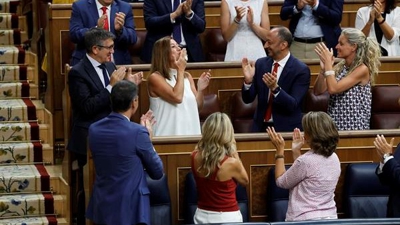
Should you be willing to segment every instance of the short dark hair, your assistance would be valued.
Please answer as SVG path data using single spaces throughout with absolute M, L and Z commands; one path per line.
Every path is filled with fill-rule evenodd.
M 121 80 L 116 83 L 112 88 L 111 94 L 110 96 L 112 108 L 113 112 L 118 112 L 118 113 L 127 111 L 130 107 L 132 102 L 137 96 L 138 92 L 138 88 L 137 85 L 130 81 L 125 80 Z
M 103 42 L 108 39 L 112 39 L 113 40 L 115 39 L 115 35 L 109 31 L 105 30 L 101 28 L 96 28 L 96 27 L 88 30 L 84 35 L 84 39 L 86 51 L 87 53 L 91 53 L 92 51 L 92 47 L 98 45 L 103 45 Z
M 278 31 L 278 36 L 282 41 L 286 41 L 288 44 L 288 48 L 290 47 L 292 43 L 293 37 L 290 31 L 287 27 L 281 26 L 277 26 L 272 29 L 277 29 Z

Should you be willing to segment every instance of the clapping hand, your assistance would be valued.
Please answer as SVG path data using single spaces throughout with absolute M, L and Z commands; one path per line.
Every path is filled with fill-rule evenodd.
M 143 76 L 143 72 L 142 71 L 132 74 L 132 68 L 128 68 L 128 70 L 127 74 L 125 78 L 126 79 L 136 84 L 137 85 L 139 85 L 142 81 Z
M 242 6 L 235 6 L 236 16 L 235 18 L 238 22 L 241 21 L 241 20 L 245 15 L 247 11 L 247 8 Z
M 375 139 L 374 144 L 376 148 L 378 155 L 382 158 L 384 154 L 391 154 L 392 152 L 392 147 L 394 143 L 394 138 L 391 139 L 390 143 L 387 142 L 384 136 L 385 135 L 377 135 L 377 136 Z
M 254 61 L 250 61 L 246 58 L 243 58 L 242 61 L 242 69 L 244 76 L 245 83 L 249 84 L 252 83 L 253 78 L 255 73 L 255 65 Z
M 316 45 L 315 50 L 314 50 L 319 57 L 320 59 L 320 65 L 322 70 L 332 70 L 332 67 L 334 62 L 333 49 L 328 49 L 324 43 L 320 43 Z
M 153 126 L 156 122 L 155 118 L 153 114 L 152 110 L 149 110 L 145 113 L 147 114 L 143 114 L 140 119 L 140 124 L 145 127 L 148 131 L 150 135 L 150 138 L 152 138 L 153 134 L 152 126 L 153 128 Z
M 210 71 L 212 70 L 208 70 L 207 72 L 203 72 L 199 78 L 197 83 L 197 87 L 198 91 L 202 91 L 206 88 L 208 87 L 210 79 L 211 79 L 211 75 Z
M 176 58 L 175 65 L 177 66 L 178 70 L 184 71 L 186 67 L 187 62 L 186 57 L 187 59 L 187 52 L 185 48 L 184 47 L 181 51 L 179 56 L 177 60 Z
M 247 21 L 249 25 L 253 25 L 254 21 L 254 13 L 251 7 L 249 6 L 248 5 L 247 20 Z
M 281 134 L 275 132 L 274 128 L 272 127 L 268 127 L 267 130 L 267 132 L 271 140 L 271 141 L 276 148 L 277 152 L 276 154 L 281 155 L 283 155 L 284 151 L 285 142 Z
M 183 7 L 183 13 L 184 13 L 186 17 L 189 16 L 192 10 L 191 11 L 192 1 L 194 0 L 186 0 L 186 1 L 181 4 L 183 4 L 182 9 Z
M 119 12 L 115 14 L 114 26 L 116 31 L 121 31 L 124 25 L 125 19 L 125 14 L 123 12 Z
M 304 136 L 303 136 L 298 128 L 295 128 L 293 132 L 292 149 L 293 156 L 294 155 L 298 156 L 302 153 L 300 151 L 304 143 Z

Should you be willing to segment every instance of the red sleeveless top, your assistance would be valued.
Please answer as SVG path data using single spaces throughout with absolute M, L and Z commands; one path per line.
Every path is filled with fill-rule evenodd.
M 197 172 L 194 166 L 194 158 L 198 151 L 195 151 L 192 155 L 192 172 L 193 172 L 197 187 L 198 203 L 198 208 L 205 210 L 221 212 L 225 212 L 238 211 L 239 209 L 238 204 L 236 198 L 236 182 L 232 179 L 225 181 L 220 181 L 216 180 L 216 176 L 219 170 L 218 166 L 213 173 L 209 178 L 199 177 Z M 223 160 L 219 163 L 222 165 L 229 156 L 225 156 Z

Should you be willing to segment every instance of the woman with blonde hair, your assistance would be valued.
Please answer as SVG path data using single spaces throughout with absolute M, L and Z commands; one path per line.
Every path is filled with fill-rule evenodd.
M 372 37 L 366 37 L 362 31 L 354 28 L 348 28 L 343 30 L 339 38 L 339 42 L 336 46 L 338 58 L 344 58 L 333 67 L 334 59 L 332 49 L 328 49 L 323 43 L 317 45 L 315 51 L 320 59 L 321 69 L 314 86 L 314 94 L 318 95 L 328 91 L 330 95 L 328 110 L 328 114 L 331 116 L 339 130 L 365 130 L 370 128 L 370 124 L 372 97 L 371 87 L 375 82 L 375 78 L 378 74 L 380 63 L 379 59 L 381 55 L 379 44 Z
M 233 222 L 243 222 L 243 221 L 236 198 L 236 187 L 238 183 L 244 186 L 249 182 L 247 173 L 242 163 L 236 150 L 236 142 L 234 138 L 234 131 L 229 117 L 223 113 L 217 112 L 212 114 L 207 118 L 202 127 L 202 136 L 191 156 L 191 167 L 196 183 L 198 195 L 198 207 L 195 213 L 194 218 L 195 224 Z
M 154 45 L 151 64 L 150 73 L 148 77 L 148 92 L 150 99 L 150 107 L 157 122 L 153 128 L 154 136 L 185 135 L 201 135 L 199 115 L 199 111 L 203 106 L 203 100 L 204 96 L 203 91 L 208 87 L 211 76 L 209 71 L 201 74 L 197 82 L 197 87 L 191 74 L 185 71 L 187 62 L 186 61 L 187 56 L 186 49 L 181 49 L 178 45 L 175 40 L 168 36 L 158 40 Z
M 286 172 L 284 155 L 285 141 L 280 134 L 275 132 L 274 128 L 268 127 L 267 130 L 269 137 L 276 148 L 275 163 L 275 178 L 277 186 L 282 188 L 289 189 L 289 196 L 288 209 L 286 215 L 286 221 L 314 220 L 321 219 L 337 219 L 337 211 L 336 204 L 334 200 L 334 193 L 341 171 L 339 159 L 335 152 L 339 138 L 339 134 L 333 121 L 326 112 L 309 112 L 302 118 L 302 124 L 304 131 L 304 137 L 298 128 L 294 129 L 292 144 L 292 155 L 294 163 Z M 305 141 L 311 148 L 301 156 L 301 149 Z

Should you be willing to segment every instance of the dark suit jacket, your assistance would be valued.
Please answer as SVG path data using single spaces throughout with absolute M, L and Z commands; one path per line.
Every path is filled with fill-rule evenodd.
M 303 99 L 309 88 L 310 80 L 310 71 L 307 65 L 297 59 L 291 55 L 281 73 L 278 84 L 281 88 L 280 93 L 273 99 L 272 112 L 274 123 L 274 127 L 276 131 L 293 131 L 294 128 L 302 128 L 301 124 L 302 114 L 301 108 Z M 252 132 L 264 132 L 263 127 L 264 116 L 266 112 L 269 94 L 269 89 L 262 80 L 262 76 L 267 72 L 271 72 L 273 61 L 273 59 L 269 57 L 264 57 L 257 60 L 255 66 L 255 74 L 253 78 L 253 82 L 249 90 L 245 90 L 244 84 L 242 88 L 242 98 L 245 103 L 252 103 L 257 96 L 258 100 L 258 104 L 253 119 Z
M 340 23 L 342 19 L 342 16 L 344 0 L 319 0 L 319 5 L 316 11 L 313 11 L 313 15 L 317 17 L 319 21 L 325 40 L 325 42 L 328 48 L 333 48 L 336 53 L 335 45 L 336 47 L 339 37 L 341 33 Z M 302 13 L 294 14 L 293 11 L 293 7 L 297 4 L 298 0 L 285 0 L 281 8 L 280 15 L 281 19 L 284 20 L 291 19 L 289 26 L 290 31 L 294 34 L 296 28 Z
M 87 218 L 92 220 L 97 224 L 110 224 L 131 225 L 141 223 L 150 224 L 150 193 L 146 179 L 144 168 L 152 179 L 160 179 L 163 175 L 163 165 L 161 160 L 154 149 L 147 130 L 144 126 L 131 122 L 125 117 L 118 113 L 111 113 L 110 115 L 95 123 L 90 126 L 88 139 L 94 162 L 96 175 L 92 194 L 87 211 Z
M 142 51 L 142 60 L 147 63 L 151 62 L 152 51 L 154 43 L 161 38 L 167 36 L 171 36 L 173 29 L 173 25 L 170 19 L 170 13 L 172 13 L 172 4 L 171 0 L 145 0 L 143 6 L 145 25 L 147 33 Z M 204 0 L 193 0 L 192 5 L 192 10 L 195 14 L 191 20 L 186 19 L 184 15 L 176 19 L 176 22 L 181 22 L 183 35 L 186 41 L 188 56 L 196 62 L 204 61 L 204 56 L 199 36 L 205 29 L 206 22 L 205 21 Z
M 382 184 L 390 186 L 390 193 L 387 208 L 387 217 L 400 217 L 400 165 L 398 160 L 400 159 L 400 142 L 396 149 L 394 154 L 394 158 L 387 161 L 383 167 L 381 175 L 377 173 L 379 168 L 378 165 L 376 172 Z
M 130 54 L 128 50 L 129 46 L 136 43 L 137 39 L 133 18 L 132 8 L 128 3 L 118 0 L 114 0 L 111 6 L 109 27 L 111 32 L 116 35 L 114 51 L 113 57 L 116 65 L 124 64 L 131 64 L 132 62 Z M 99 15 L 95 0 L 80 0 L 72 3 L 72 10 L 70 22 L 70 39 L 76 44 L 76 48 L 72 55 L 71 66 L 76 64 L 84 57 L 86 53 L 84 39 L 85 32 L 91 28 L 96 27 Z M 115 14 L 118 12 L 122 12 L 126 15 L 122 33 L 117 34 L 114 27 Z
M 110 93 L 103 85 L 95 69 L 87 57 L 85 56 L 77 65 L 73 66 L 68 75 L 69 89 L 72 107 L 72 112 L 71 133 L 67 148 L 68 150 L 82 154 L 86 154 L 87 144 L 87 134 L 89 126 L 94 122 L 106 117 L 111 112 Z M 110 75 L 116 69 L 114 63 L 106 63 L 107 70 Z

